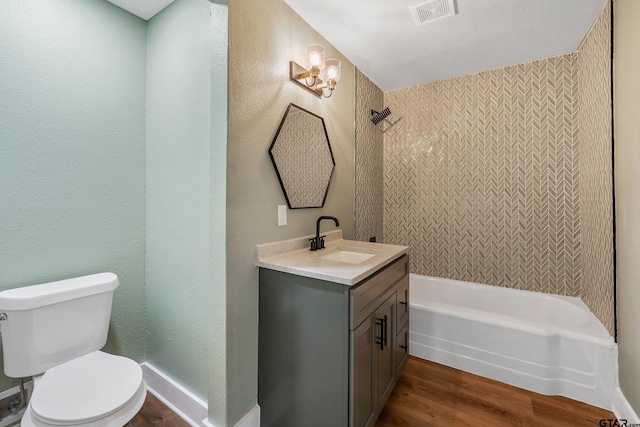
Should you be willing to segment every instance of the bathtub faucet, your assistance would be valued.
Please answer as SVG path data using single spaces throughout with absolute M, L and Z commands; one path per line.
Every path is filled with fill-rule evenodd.
M 309 239 L 311 243 L 311 247 L 310 250 L 313 251 L 319 250 L 325 248 L 324 239 L 325 236 L 320 236 L 320 222 L 324 219 L 329 219 L 334 221 L 337 228 L 339 226 L 339 222 L 337 218 L 332 216 L 321 216 L 317 219 L 316 228 L 316 234 L 315 238 Z

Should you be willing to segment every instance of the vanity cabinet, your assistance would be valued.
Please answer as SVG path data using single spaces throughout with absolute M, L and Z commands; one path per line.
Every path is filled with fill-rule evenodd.
M 351 393 L 354 403 L 351 409 L 351 426 L 368 427 L 374 425 L 383 406 L 393 389 L 397 375 L 394 361 L 393 334 L 388 334 L 392 326 L 390 322 L 395 304 L 395 293 L 387 298 L 379 308 L 351 333 L 352 352 L 353 356 L 351 370 Z
M 360 427 L 373 426 L 392 391 L 408 357 L 408 286 L 407 255 L 402 256 L 353 286 L 262 268 L 259 272 L 259 322 L 258 401 L 261 408 L 261 426 L 294 427 Z

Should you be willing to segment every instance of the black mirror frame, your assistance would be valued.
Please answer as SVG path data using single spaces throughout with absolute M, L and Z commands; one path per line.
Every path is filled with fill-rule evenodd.
M 324 206 L 335 169 L 335 160 L 328 135 L 325 124 L 324 119 L 320 116 L 309 111 L 297 105 L 290 103 L 287 108 L 271 144 L 268 151 L 271 160 L 275 170 L 289 209 L 296 209 L 319 208 Z M 293 207 L 288 194 L 273 154 L 273 148 L 278 140 L 278 136 L 279 136 L 291 107 L 294 107 L 315 117 L 320 119 L 331 158 L 332 164 L 331 172 L 326 187 L 322 202 L 319 206 L 303 206 Z

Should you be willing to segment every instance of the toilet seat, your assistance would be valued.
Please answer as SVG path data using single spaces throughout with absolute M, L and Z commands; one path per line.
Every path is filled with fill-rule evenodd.
M 21 425 L 46 426 L 77 426 L 108 425 L 121 426 L 131 419 L 138 411 L 146 399 L 146 387 L 143 380 L 141 367 L 131 359 L 96 351 L 49 369 L 38 381 Z

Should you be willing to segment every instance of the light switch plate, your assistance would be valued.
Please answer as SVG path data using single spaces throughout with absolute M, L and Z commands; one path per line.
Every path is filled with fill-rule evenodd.
M 278 226 L 283 226 L 287 225 L 287 206 L 285 205 L 278 205 Z

